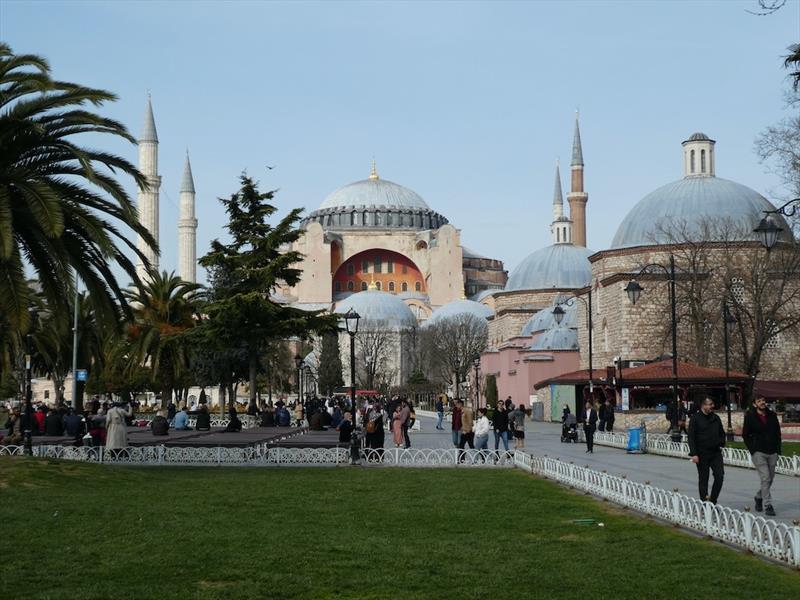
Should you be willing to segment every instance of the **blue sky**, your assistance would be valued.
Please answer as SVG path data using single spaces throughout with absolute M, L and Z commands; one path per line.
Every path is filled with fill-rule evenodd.
M 367 176 L 373 156 L 382 177 L 412 188 L 462 231 L 462 242 L 475 251 L 503 260 L 510 271 L 530 252 L 550 243 L 549 227 L 555 159 L 569 164 L 574 110 L 579 106 L 586 172 L 588 245 L 597 251 L 608 246 L 624 214 L 649 191 L 681 177 L 681 141 L 697 130 L 717 140 L 717 175 L 746 184 L 772 199 L 781 194 L 777 178 L 758 163 L 752 144 L 759 132 L 786 115 L 782 97 L 787 85 L 781 59 L 790 43 L 800 41 L 800 1 L 791 0 L 777 13 L 762 18 L 747 13 L 757 1 L 432 3 L 194 2 L 24 2 L 5 0 L 0 5 L 0 37 L 16 51 L 46 55 L 57 78 L 112 90 L 121 99 L 104 110 L 140 133 L 148 89 L 152 96 L 160 143 L 162 268 L 176 269 L 178 198 L 185 149 L 190 151 L 197 191 L 198 257 L 206 252 L 210 240 L 223 234 L 224 213 L 215 198 L 235 192 L 238 174 L 245 168 L 267 188 L 280 188 L 276 203 L 284 210 L 298 205 L 312 211 L 336 188 Z M 110 148 L 136 161 L 136 147 L 118 143 Z

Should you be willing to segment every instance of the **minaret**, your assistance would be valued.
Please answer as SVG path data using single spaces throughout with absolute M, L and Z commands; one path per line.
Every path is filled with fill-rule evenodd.
M 158 140 L 150 98 L 148 94 L 148 100 L 143 128 L 139 141 L 139 169 L 147 179 L 147 189 L 138 191 L 137 200 L 140 222 L 151 234 L 157 243 L 159 239 L 159 193 L 161 178 L 158 174 Z M 137 246 L 148 260 L 153 269 L 157 271 L 159 267 L 159 259 L 158 254 L 145 244 L 141 237 L 137 240 Z M 136 270 L 140 279 L 145 280 L 147 274 L 144 264 L 137 257 Z
M 195 216 L 195 190 L 189 156 L 187 151 L 183 176 L 179 195 L 180 209 L 180 216 L 178 224 L 178 254 L 179 276 L 185 281 L 196 283 L 196 238 L 197 220 Z
M 560 175 L 560 167 L 557 160 L 556 169 L 553 202 L 553 220 L 551 226 L 552 240 L 554 244 L 568 243 L 572 243 L 572 223 L 569 218 L 564 215 L 563 206 L 563 196 Z
M 579 127 L 578 111 L 576 111 L 575 118 L 574 135 L 571 166 L 571 190 L 567 197 L 570 207 L 570 215 L 573 225 L 573 235 L 572 240 L 575 246 L 586 247 L 586 223 L 585 212 L 588 195 L 584 190 L 584 165 Z

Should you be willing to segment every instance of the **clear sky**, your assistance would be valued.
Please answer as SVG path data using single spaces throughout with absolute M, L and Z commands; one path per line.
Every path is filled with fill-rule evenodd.
M 224 214 L 216 198 L 234 193 L 242 169 L 259 179 L 264 189 L 279 188 L 278 206 L 314 209 L 337 187 L 367 177 L 373 156 L 382 177 L 412 188 L 462 232 L 462 243 L 479 253 L 503 260 L 510 271 L 531 251 L 549 244 L 555 158 L 569 164 L 574 111 L 579 106 L 586 172 L 588 245 L 597 251 L 608 246 L 624 214 L 649 191 L 682 176 L 681 141 L 697 130 L 717 140 L 717 175 L 746 184 L 772 199 L 781 194 L 777 178 L 759 164 L 752 147 L 757 133 L 786 115 L 782 93 L 788 86 L 781 60 L 790 44 L 800 41 L 800 0 L 791 0 L 773 16 L 755 17 L 756 0 L 704 2 L 364 2 L 40 2 L 0 1 L 0 37 L 16 51 L 46 55 L 57 78 L 113 90 L 121 99 L 104 110 L 140 133 L 148 89 L 152 96 L 160 143 L 162 268 L 176 269 L 178 198 L 185 149 L 190 151 L 197 191 L 198 257 L 206 253 L 210 239 L 223 235 Z M 135 162 L 136 147 L 121 144 L 111 147 Z M 567 192 L 567 167 L 561 177 Z

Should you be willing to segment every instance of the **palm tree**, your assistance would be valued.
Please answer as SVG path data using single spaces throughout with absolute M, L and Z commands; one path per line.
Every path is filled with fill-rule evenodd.
M 120 157 L 101 150 L 79 146 L 76 138 L 82 134 L 102 134 L 136 143 L 123 124 L 83 108 L 87 105 L 99 106 L 117 98 L 113 93 L 52 79 L 47 61 L 36 55 L 15 55 L 7 44 L 0 42 L 0 212 L 0 313 L 11 329 L 25 333 L 29 326 L 28 308 L 32 294 L 26 283 L 25 272 L 34 273 L 50 309 L 61 314 L 69 309 L 69 298 L 74 298 L 75 273 L 83 281 L 100 318 L 107 322 L 115 320 L 120 307 L 126 310 L 123 292 L 111 269 L 115 263 L 138 285 L 135 266 L 126 251 L 143 258 L 125 227 L 143 237 L 152 248 L 156 249 L 156 241 L 139 222 L 135 205 L 115 177 L 117 173 L 130 175 L 140 187 L 146 186 L 146 180 L 132 164 Z
M 165 271 L 161 273 L 151 272 L 148 281 L 139 289 L 125 293 L 134 311 L 134 318 L 127 331 L 131 344 L 130 372 L 134 373 L 147 364 L 151 368 L 152 382 L 161 392 L 163 399 L 169 399 L 188 363 L 188 343 L 184 334 L 195 325 L 199 318 L 203 285 L 187 282 L 172 274 Z

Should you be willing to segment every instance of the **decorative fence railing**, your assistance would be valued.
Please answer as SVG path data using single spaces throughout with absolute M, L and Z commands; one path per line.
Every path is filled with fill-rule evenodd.
M 254 446 L 237 448 L 215 447 L 169 447 L 162 445 L 109 449 L 102 447 L 74 447 L 49 445 L 33 446 L 34 457 L 104 463 L 149 466 L 170 465 L 191 466 L 238 465 L 242 466 L 321 465 L 344 465 L 350 462 L 350 449 L 345 447 L 335 448 L 286 448 L 273 446 L 269 444 L 259 444 Z M 513 454 L 504 451 L 482 450 L 394 448 L 388 449 L 367 449 L 361 448 L 359 461 L 363 464 L 404 467 L 514 467 Z M 0 446 L 0 455 L 21 456 L 24 452 L 23 446 Z
M 248 429 L 253 428 L 258 426 L 258 418 L 250 415 L 239 415 L 239 418 L 242 423 L 242 429 Z M 227 427 L 230 421 L 229 417 L 223 417 L 211 415 L 210 425 L 212 428 L 223 427 Z M 149 426 L 155 415 L 147 414 L 140 414 L 134 416 L 133 423 L 145 426 Z M 190 416 L 188 422 L 189 428 L 194 429 L 196 425 L 196 416 Z
M 647 433 L 645 450 L 650 453 L 681 458 L 688 458 L 689 450 L 688 442 L 673 442 L 668 435 L 655 435 Z M 749 451 L 745 449 L 727 447 L 722 449 L 724 463 L 727 465 L 754 469 Z M 594 438 L 595 444 L 625 449 L 628 445 L 628 433 L 618 433 L 596 432 Z M 800 476 L 800 456 L 779 456 L 776 468 L 776 472 L 786 475 Z
M 648 485 L 551 458 L 534 456 L 523 452 L 515 452 L 514 462 L 516 466 L 532 473 L 543 476 L 641 512 L 702 533 L 714 538 L 795 567 L 800 567 L 800 527 L 789 525 L 734 509 L 701 501 L 681 494 L 660 489 Z

